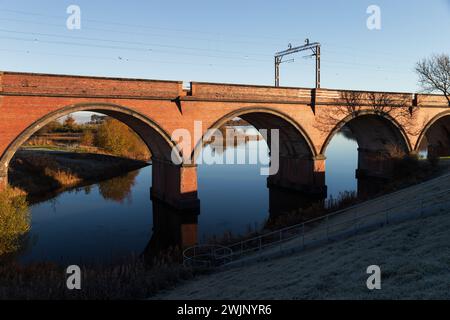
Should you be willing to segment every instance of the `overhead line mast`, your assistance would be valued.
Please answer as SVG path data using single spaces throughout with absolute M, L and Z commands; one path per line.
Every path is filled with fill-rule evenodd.
M 310 44 L 309 39 L 305 39 L 305 45 L 296 47 L 292 47 L 290 43 L 288 49 L 284 51 L 279 52 L 275 54 L 275 87 L 280 87 L 280 64 L 288 62 L 293 62 L 294 60 L 292 59 L 284 61 L 283 60 L 284 57 L 300 52 L 310 50 L 314 53 L 310 56 L 316 56 L 316 74 L 315 87 L 319 89 L 321 85 L 320 81 L 321 77 L 320 73 L 321 71 L 321 44 L 317 42 L 311 43 Z

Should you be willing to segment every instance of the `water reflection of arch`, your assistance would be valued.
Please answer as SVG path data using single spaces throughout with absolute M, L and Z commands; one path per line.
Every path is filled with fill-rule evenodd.
M 144 251 L 144 257 L 148 258 L 156 257 L 159 253 L 163 253 L 171 249 L 177 248 L 181 250 L 198 244 L 199 236 L 198 218 L 200 213 L 198 210 L 179 210 L 164 203 L 157 200 L 152 200 L 153 216 L 153 223 L 152 236 L 147 246 Z M 269 205 L 268 220 L 276 219 L 282 215 L 287 214 L 300 209 L 305 209 L 309 207 L 313 204 L 324 200 L 323 196 L 313 197 L 304 193 L 296 191 L 281 188 L 269 187 Z
M 148 244 L 143 253 L 145 258 L 150 258 L 155 257 L 159 254 L 171 249 L 177 248 L 182 250 L 188 247 L 196 245 L 198 242 L 198 222 L 199 210 L 179 210 L 155 199 L 152 200 L 153 214 L 153 228 L 152 236 Z

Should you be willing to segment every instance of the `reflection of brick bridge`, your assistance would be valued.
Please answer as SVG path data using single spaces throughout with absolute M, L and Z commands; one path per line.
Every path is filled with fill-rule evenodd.
M 204 133 L 208 128 L 217 128 L 235 117 L 240 117 L 260 129 L 280 129 L 280 170 L 277 175 L 269 178 L 269 185 L 320 194 L 325 188 L 325 154 L 327 145 L 335 133 L 345 124 L 351 129 L 359 144 L 359 176 L 388 177 L 390 168 L 388 159 L 401 153 L 417 153 L 421 144 L 426 144 L 434 155 L 450 155 L 450 109 L 444 96 L 394 93 L 383 93 L 297 88 L 278 88 L 267 86 L 235 85 L 204 83 L 191 83 L 190 89 L 183 89 L 182 82 L 49 75 L 0 72 L 0 181 L 3 186 L 7 181 L 8 164 L 17 150 L 30 136 L 49 122 L 67 114 L 79 111 L 95 111 L 117 118 L 133 128 L 145 141 L 153 153 L 153 196 L 177 207 L 187 207 L 197 204 L 197 170 L 195 165 L 185 164 L 177 167 L 170 162 L 173 143 L 170 136 L 175 129 L 184 128 L 193 133 L 194 121 L 202 121 Z M 196 159 L 202 137 L 193 137 L 192 146 L 182 157 Z

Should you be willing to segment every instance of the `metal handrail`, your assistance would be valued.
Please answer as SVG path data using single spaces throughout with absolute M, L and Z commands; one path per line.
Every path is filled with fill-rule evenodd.
M 347 211 L 356 209 L 364 205 L 377 203 L 380 201 L 385 200 L 386 196 L 382 196 L 354 206 L 340 210 L 334 212 L 321 217 L 315 218 L 299 224 L 287 227 L 244 240 L 226 247 L 220 246 L 215 247 L 227 248 L 228 255 L 218 255 L 219 259 L 215 261 L 224 261 L 223 265 L 232 262 L 235 257 L 240 257 L 252 252 L 257 252 L 270 246 L 280 245 L 281 250 L 281 244 L 302 236 L 302 247 L 305 247 L 305 237 L 326 230 L 326 238 L 330 241 L 330 229 L 346 224 L 350 224 L 350 227 L 358 232 L 358 225 L 353 222 L 365 220 L 370 217 L 382 214 L 385 219 L 384 224 L 389 224 L 389 212 L 400 207 L 404 210 L 408 209 L 412 207 L 417 208 L 417 205 L 420 204 L 421 216 L 424 208 L 424 202 L 443 194 L 450 193 L 450 189 L 446 189 L 438 192 L 405 204 L 394 205 L 384 209 L 359 216 L 356 211 L 354 217 L 339 221 L 330 225 L 330 219 Z M 195 248 L 199 249 L 205 247 L 209 247 L 212 245 L 206 245 L 202 246 L 197 246 L 186 249 L 185 252 L 190 252 L 187 250 L 194 250 L 194 257 L 190 257 L 189 260 L 195 259 Z M 326 222 L 325 226 L 318 226 L 309 231 L 305 231 L 306 227 L 321 223 Z M 264 239 L 271 237 L 276 238 L 277 240 L 264 243 Z M 295 233 L 283 238 L 283 233 L 289 232 Z M 402 190 L 386 195 L 391 196 L 404 191 Z M 450 174 L 439 177 L 438 180 L 450 176 Z M 217 258 L 217 252 L 212 252 L 215 258 Z M 253 246 L 249 245 L 253 242 L 257 244 Z M 183 252 L 185 259 L 186 255 Z
M 392 210 L 401 207 L 399 206 L 392 206 L 382 210 L 359 216 L 342 221 L 339 222 L 332 225 L 328 225 L 321 227 L 315 228 L 309 232 L 305 232 L 303 231 L 292 236 L 287 238 L 269 243 L 262 247 L 265 248 L 283 243 L 298 237 L 299 235 L 304 237 L 328 229 L 347 223 L 363 220 L 369 217 L 387 213 Z M 240 243 L 230 246 L 232 248 L 239 245 L 242 249 L 242 243 L 246 243 L 257 240 L 265 238 L 275 234 L 278 235 L 283 233 L 284 231 L 289 230 L 301 228 L 303 230 L 305 225 L 309 225 L 310 221 L 294 226 L 269 233 L 265 234 L 253 239 L 243 241 Z M 253 252 L 259 248 L 254 247 L 246 250 L 232 251 L 232 256 L 241 256 L 249 252 Z M 421 203 L 426 199 L 421 199 L 405 207 L 405 205 L 401 205 L 402 209 L 406 209 L 411 206 L 417 207 L 416 206 L 417 203 Z M 326 216 L 324 216 L 318 219 L 314 219 L 313 222 L 320 220 L 325 220 Z M 450 193 L 450 189 L 440 193 L 438 194 Z M 328 233 L 328 238 L 330 235 Z M 430 199 L 431 197 L 426 198 Z M 304 246 L 304 240 L 303 243 Z
M 397 208 L 402 207 L 402 209 L 406 209 L 410 207 L 416 208 L 417 204 L 422 204 L 423 202 L 441 194 L 450 193 L 450 189 L 447 189 L 432 195 L 426 198 L 423 198 L 411 203 L 405 205 L 405 204 L 394 206 L 389 207 L 382 210 L 359 216 L 335 223 L 331 225 L 327 224 L 326 226 L 322 227 L 315 228 L 308 233 L 302 232 L 299 236 L 304 236 L 313 233 L 317 233 L 320 231 L 334 227 L 342 224 L 349 223 L 364 219 L 369 217 L 378 215 L 383 214 Z M 295 229 L 301 227 L 304 231 L 304 227 L 312 223 L 325 220 L 330 217 L 348 210 L 346 209 L 324 216 L 310 220 L 301 224 L 285 228 L 278 230 L 265 234 L 259 236 L 251 239 L 245 240 L 228 247 L 231 249 L 238 246 L 242 248 L 242 244 L 247 243 L 253 241 L 258 241 L 258 243 L 260 239 L 266 238 L 273 235 L 277 235 L 281 234 L 285 231 Z M 263 246 L 263 248 L 279 244 L 298 237 L 299 234 L 286 238 L 272 242 Z M 254 247 L 249 249 L 236 252 L 232 249 L 232 256 L 242 255 L 249 252 L 254 251 L 259 248 Z
M 186 266 L 192 266 L 211 267 L 221 263 L 225 258 L 231 256 L 232 252 L 230 248 L 224 246 L 218 245 L 203 245 L 201 246 L 197 246 L 191 247 L 183 251 L 183 264 Z M 206 252 L 198 254 L 198 251 L 206 251 Z M 221 250 L 224 253 L 220 254 Z
M 294 229 L 300 227 L 312 224 L 316 222 L 322 221 L 325 219 L 339 215 L 347 211 L 355 209 L 360 206 L 358 205 L 330 213 L 330 214 L 315 218 L 309 220 L 299 224 L 287 227 L 280 229 L 249 239 L 244 240 L 232 245 L 227 247 L 232 248 L 250 242 L 258 240 L 262 237 L 265 237 Z M 382 211 L 398 208 L 400 206 L 393 206 Z M 449 189 L 434 195 L 442 193 L 449 192 Z M 364 217 L 363 215 L 358 218 Z M 372 214 L 368 214 L 369 217 Z M 420 201 L 423 199 L 419 200 Z M 375 212 L 378 213 L 380 212 Z

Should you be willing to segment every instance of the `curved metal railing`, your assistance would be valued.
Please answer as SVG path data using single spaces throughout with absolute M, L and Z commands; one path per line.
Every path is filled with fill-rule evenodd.
M 209 268 L 219 266 L 231 262 L 232 250 L 228 247 L 217 245 L 199 245 L 197 246 L 191 247 L 183 251 L 183 262 L 184 266 L 188 267 L 192 267 Z

